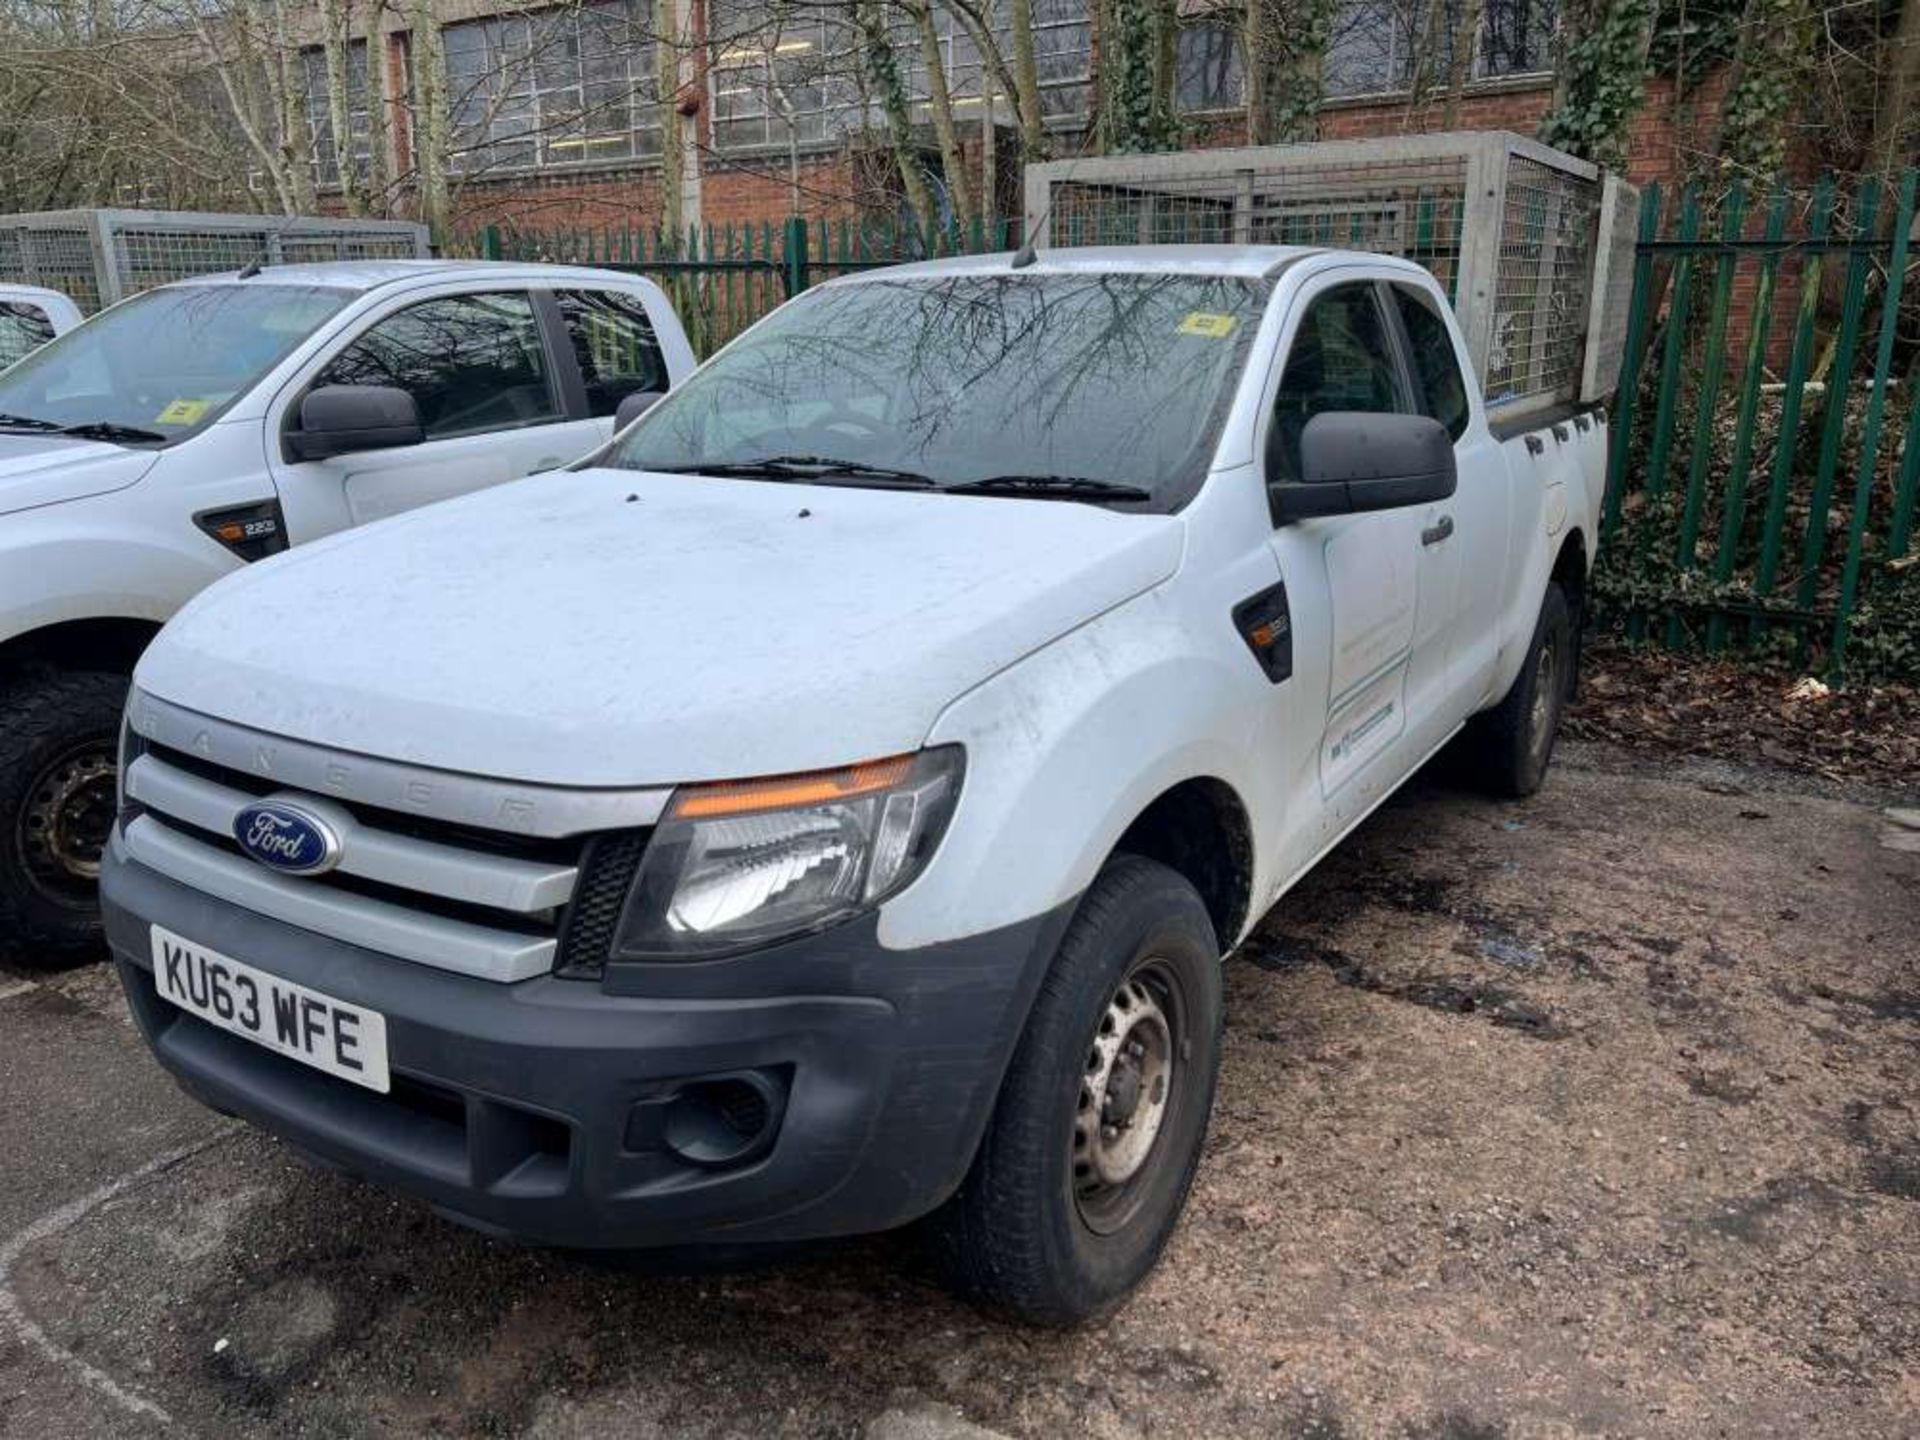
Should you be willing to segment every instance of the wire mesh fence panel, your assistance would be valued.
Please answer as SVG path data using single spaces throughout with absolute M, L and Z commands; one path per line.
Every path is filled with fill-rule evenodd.
M 1258 167 L 1229 161 L 1211 169 L 1184 168 L 1177 174 L 1156 175 L 1150 161 L 1139 166 L 1139 176 L 1125 180 L 1073 179 L 1071 165 L 1047 187 L 1043 210 L 1050 244 L 1061 246 L 1156 244 L 1260 244 L 1351 248 L 1409 258 L 1431 269 L 1451 295 L 1458 273 L 1467 163 L 1463 155 L 1373 160 L 1271 160 Z M 1310 146 L 1272 152 L 1277 156 L 1321 149 Z
M 1607 187 L 1596 166 L 1513 134 L 1461 133 L 1061 161 L 1027 168 L 1027 226 L 1045 244 L 1057 246 L 1210 243 L 1295 246 L 1362 251 L 1410 259 L 1431 271 L 1455 306 L 1490 404 L 1520 414 L 1610 394 L 1623 335 L 1613 334 L 1614 355 L 1595 362 L 1586 337 L 1596 333 L 1594 270 L 1598 251 L 1629 273 L 1604 287 L 1605 301 L 1623 313 L 1631 297 L 1631 246 L 1637 214 L 1632 186 Z M 1596 244 L 1604 193 L 1612 197 L 1606 247 Z
M 239 269 L 257 261 L 262 265 L 424 257 L 431 253 L 425 227 L 404 222 L 115 210 L 91 210 L 0 216 L 0 279 L 16 279 L 61 290 L 88 312 L 149 288 L 190 277 Z
M 1599 192 L 1596 185 L 1523 156 L 1512 157 L 1506 175 L 1495 278 L 1492 329 L 1483 375 L 1489 400 L 1573 398 L 1584 360 Z
M 269 230 L 185 230 L 127 225 L 112 230 L 113 263 L 124 295 L 195 276 L 237 270 L 257 260 L 266 262 Z
M 0 281 L 38 285 L 65 293 L 85 311 L 97 310 L 103 301 L 90 233 L 85 224 L 40 226 L 20 223 L 10 217 L 0 217 Z

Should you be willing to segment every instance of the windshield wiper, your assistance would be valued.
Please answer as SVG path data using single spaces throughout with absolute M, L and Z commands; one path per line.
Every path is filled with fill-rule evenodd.
M 169 437 L 162 433 L 108 421 L 97 421 L 57 427 L 58 434 L 117 443 L 149 443 L 166 441 Z
M 59 423 L 33 417 L 4 413 L 0 413 L 0 430 L 58 431 L 62 428 Z
M 1139 501 L 1152 499 L 1154 493 L 1140 486 L 1091 478 L 1049 474 L 1007 474 L 986 477 L 945 487 L 948 492 L 1097 501 L 1114 500 Z
M 742 461 L 703 463 L 664 468 L 662 473 L 706 475 L 719 477 L 764 478 L 809 483 L 833 483 L 827 477 L 846 477 L 857 483 L 875 482 L 902 488 L 937 488 L 937 483 L 931 477 L 911 471 L 822 456 L 800 455 L 780 455 Z

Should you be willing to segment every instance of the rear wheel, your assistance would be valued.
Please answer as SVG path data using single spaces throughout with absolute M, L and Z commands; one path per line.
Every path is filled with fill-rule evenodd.
M 0 691 L 0 953 L 17 959 L 59 961 L 83 956 L 100 948 L 101 928 L 97 893 L 101 859 L 115 815 L 119 726 L 128 684 L 126 676 L 102 672 L 33 674 Z
M 1474 719 L 1466 737 L 1474 775 L 1486 788 L 1499 795 L 1516 799 L 1533 794 L 1544 780 L 1565 706 L 1572 690 L 1577 653 L 1571 613 L 1560 585 L 1549 583 L 1527 655 L 1508 693 L 1497 706 Z
M 958 1194 L 931 1222 L 937 1250 L 953 1285 L 964 1294 L 1029 1323 L 1066 1325 L 1092 1318 L 1117 1305 L 1151 1269 L 1179 1218 L 1201 1153 L 1218 1070 L 1222 1005 L 1218 944 L 1200 896 L 1182 876 L 1155 862 L 1123 855 L 1108 864 L 1082 902 L 1035 1003 L 976 1160 Z

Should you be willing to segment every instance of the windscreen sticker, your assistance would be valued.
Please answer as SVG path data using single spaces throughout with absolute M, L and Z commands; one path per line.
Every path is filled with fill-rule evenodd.
M 1231 334 L 1236 324 L 1236 317 L 1229 314 L 1196 311 L 1187 313 L 1177 328 L 1179 333 L 1214 338 L 1224 338 Z
M 211 406 L 211 401 L 200 399 L 174 399 L 156 417 L 155 423 L 182 426 L 193 425 L 202 419 Z

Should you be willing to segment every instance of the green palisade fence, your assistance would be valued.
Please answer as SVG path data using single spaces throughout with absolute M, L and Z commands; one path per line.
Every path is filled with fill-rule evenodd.
M 1610 411 L 1613 443 L 1594 609 L 1637 640 L 1711 653 L 1744 652 L 1816 668 L 1836 679 L 1920 678 L 1920 556 L 1911 554 L 1920 485 L 1920 284 L 1909 283 L 1915 252 L 1916 172 L 1887 185 L 1822 180 L 1810 188 L 1645 189 L 1621 381 Z M 792 218 L 777 224 L 708 226 L 677 236 L 625 228 L 532 233 L 491 226 L 462 248 L 487 257 L 598 265 L 649 275 L 669 290 L 703 359 L 791 295 L 825 278 L 926 257 L 1007 250 L 1019 243 L 1018 221 L 955 225 L 932 235 L 892 222 Z M 1423 236 L 1433 217 L 1418 213 L 1415 226 Z
M 1832 679 L 1920 679 L 1920 558 L 1909 553 L 1920 464 L 1920 288 L 1911 278 L 1918 173 L 1910 171 L 1889 187 L 1867 179 L 1847 188 L 1825 179 L 1808 190 L 1685 189 L 1674 203 L 1650 185 L 1644 199 L 1628 343 L 1612 418 L 1614 452 L 1596 593 L 1602 615 L 1636 637 L 1717 654 L 1738 649 L 1816 669 Z
M 489 226 L 453 248 L 482 258 L 590 265 L 643 274 L 663 285 L 674 300 L 699 357 L 703 359 L 795 293 L 825 279 L 917 259 L 1008 250 L 1020 243 L 1018 220 L 956 222 L 929 236 L 910 225 L 883 220 L 791 218 L 784 221 L 692 227 L 683 235 L 615 227 L 553 231 L 525 231 L 503 226 Z

